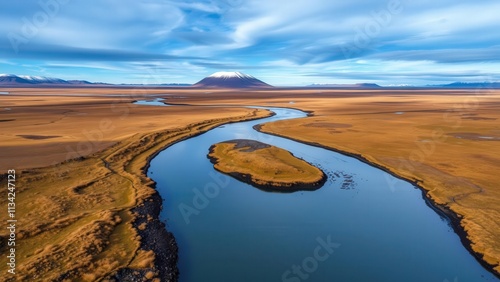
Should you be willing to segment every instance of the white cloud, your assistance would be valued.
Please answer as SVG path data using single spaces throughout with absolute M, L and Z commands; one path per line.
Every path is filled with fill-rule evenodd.
M 9 31 L 22 35 L 27 25 L 29 30 L 35 30 L 34 36 L 30 36 L 30 42 L 58 45 L 93 48 L 121 48 L 125 45 L 138 48 L 149 42 L 157 40 L 182 23 L 183 15 L 179 8 L 161 2 L 124 0 L 120 1 L 109 0 L 91 4 L 83 0 L 72 0 L 68 4 L 59 6 L 55 13 L 46 13 L 41 7 L 34 5 L 20 14 L 2 15 L 10 25 Z M 44 15 L 48 19 L 42 24 L 37 24 L 35 15 Z

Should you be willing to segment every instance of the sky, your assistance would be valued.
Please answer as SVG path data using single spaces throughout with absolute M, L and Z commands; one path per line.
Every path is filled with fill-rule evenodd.
M 231 0 L 209 1 L 113 0 L 88 1 L 80 0 L 25 0 L 21 1 L 3 1 L 0 13 L 0 73 L 54 77 L 70 80 L 78 79 L 96 82 L 141 84 L 176 83 L 194 83 L 216 71 L 241 71 L 276 86 L 301 86 L 315 83 L 323 84 L 376 83 L 383 85 L 429 85 L 456 82 L 500 81 L 500 1 L 496 0 L 379 0 Z

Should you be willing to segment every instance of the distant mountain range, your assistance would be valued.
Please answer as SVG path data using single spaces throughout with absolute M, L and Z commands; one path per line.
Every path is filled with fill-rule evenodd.
M 83 80 L 64 80 L 59 78 L 55 78 L 42 76 L 29 76 L 9 74 L 0 74 L 0 87 L 31 86 L 106 86 L 114 87 L 121 86 L 131 86 L 182 87 L 213 88 L 271 88 L 274 87 L 250 75 L 239 72 L 216 72 L 193 85 L 181 83 L 159 84 L 113 84 L 98 82 L 91 82 Z M 395 86 L 380 86 L 374 83 L 342 84 L 312 84 L 301 88 L 364 88 L 368 89 L 383 88 L 439 88 L 474 89 L 487 88 L 500 89 L 500 82 L 455 82 L 448 84 L 420 86 L 403 85 Z
M 377 84 L 373 83 L 360 83 L 356 84 L 316 84 L 308 85 L 308 87 L 321 88 L 380 88 L 382 87 Z
M 216 72 L 193 85 L 176 83 L 170 84 L 118 84 L 96 83 L 83 80 L 66 80 L 55 78 L 40 76 L 27 76 L 8 74 L 0 74 L 0 86 L 32 86 L 36 85 L 43 86 L 154 86 L 185 87 L 194 86 L 192 87 L 207 88 L 270 88 L 272 86 L 250 75 L 244 74 L 240 72 Z
M 21 85 L 83 85 L 104 84 L 102 83 L 92 83 L 87 81 L 81 80 L 65 80 L 57 78 L 46 77 L 42 76 L 27 76 L 8 74 L 0 74 L 0 85 L 12 86 Z
M 48 77 L 40 76 L 28 76 L 8 74 L 0 74 L 0 86 L 28 86 L 32 85 L 49 86 L 142 86 L 145 84 L 113 84 L 98 82 L 91 82 L 83 80 L 65 80 L 57 78 Z M 174 84 L 148 84 L 144 86 L 167 86 L 180 87 L 191 86 L 191 84 L 172 83 Z
M 429 85 L 429 87 L 433 87 L 452 88 L 500 88 L 500 82 L 475 82 L 471 83 L 463 82 L 453 82 L 455 83 L 440 85 Z
M 250 75 L 239 72 L 216 72 L 193 85 L 194 87 L 207 88 L 271 88 L 272 86 Z
M 496 88 L 500 89 L 500 82 L 478 82 L 474 83 L 458 82 L 453 82 L 455 83 L 436 85 L 417 86 L 407 85 L 381 86 L 373 83 L 344 84 L 315 84 L 309 85 L 306 87 L 323 88 L 411 88 L 455 88 L 460 89 L 460 88 L 464 89 L 475 88 Z

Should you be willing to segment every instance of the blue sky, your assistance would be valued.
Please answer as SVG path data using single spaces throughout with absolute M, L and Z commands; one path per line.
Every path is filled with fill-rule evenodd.
M 306 85 L 314 83 L 348 83 L 371 82 L 383 85 L 420 85 L 446 83 L 457 81 L 500 81 L 500 21 L 498 15 L 500 0 L 473 1 L 469 0 L 350 0 L 231 0 L 209 1 L 109 0 L 94 1 L 74 0 L 26 0 L 22 1 L 3 1 L 0 15 L 0 73 L 35 75 L 116 83 L 194 83 L 215 71 L 239 71 L 253 75 L 273 85 Z

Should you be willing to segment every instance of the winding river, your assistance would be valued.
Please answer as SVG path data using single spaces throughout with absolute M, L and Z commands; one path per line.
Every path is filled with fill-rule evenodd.
M 464 247 L 448 222 L 427 205 L 420 191 L 408 182 L 398 180 L 385 172 L 352 158 L 328 150 L 257 132 L 252 127 L 257 124 L 279 120 L 305 117 L 306 113 L 296 110 L 277 108 L 267 108 L 275 112 L 275 116 L 259 120 L 224 125 L 198 136 L 175 144 L 164 150 L 152 160 L 147 174 L 157 182 L 157 188 L 165 202 L 161 216 L 167 223 L 167 229 L 173 233 L 179 246 L 179 259 L 180 281 L 286 281 L 290 282 L 309 281 L 431 281 L 441 282 L 484 281 L 499 281 L 496 277 L 482 267 Z M 252 139 L 283 148 L 323 169 L 330 176 L 323 188 L 312 192 L 276 193 L 265 192 L 215 171 L 206 156 L 211 144 L 237 138 Z

